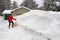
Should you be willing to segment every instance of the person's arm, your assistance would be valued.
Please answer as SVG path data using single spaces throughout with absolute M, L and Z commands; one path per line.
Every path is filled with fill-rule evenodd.
M 16 19 L 12 17 L 13 20 L 17 20 Z

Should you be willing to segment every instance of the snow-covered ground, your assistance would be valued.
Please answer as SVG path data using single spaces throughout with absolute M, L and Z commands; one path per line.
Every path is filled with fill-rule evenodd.
M 4 21 L 3 20 L 3 16 L 0 16 L 0 22 Z
M 60 40 L 60 12 L 47 11 L 35 10 L 31 10 L 31 11 L 21 15 L 17 16 L 16 17 L 17 21 L 16 21 L 18 25 L 18 26 L 14 28 L 8 29 L 8 21 L 6 20 L 0 21 L 0 40 Z

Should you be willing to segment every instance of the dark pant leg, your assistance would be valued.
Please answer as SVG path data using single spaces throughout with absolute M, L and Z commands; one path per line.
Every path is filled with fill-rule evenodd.
M 12 20 L 12 28 L 14 24 L 14 23 Z
M 9 27 L 10 29 L 11 22 L 9 22 Z

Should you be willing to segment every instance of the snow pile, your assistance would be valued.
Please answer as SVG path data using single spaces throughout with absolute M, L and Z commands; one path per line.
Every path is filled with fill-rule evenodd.
M 29 27 L 33 29 L 41 31 L 39 30 L 44 31 L 48 30 L 46 29 L 49 28 L 48 25 L 49 27 L 54 19 L 52 18 L 54 18 L 52 13 L 51 15 L 49 11 L 47 12 L 48 11 L 43 11 L 37 10 L 39 11 L 35 10 L 32 10 L 34 11 L 31 11 L 25 14 L 18 16 L 17 20 L 18 19 L 17 21 L 19 21 L 17 22 L 23 25 L 27 25 Z
M 38 32 L 40 32 L 44 34 L 47 33 L 45 34 L 50 35 L 53 40 L 59 40 L 60 38 L 60 36 L 57 35 L 60 35 L 60 30 L 59 32 L 60 28 L 60 12 L 47 11 L 35 10 L 31 10 L 31 11 L 19 16 L 17 16 L 17 23 L 18 21 L 19 25 L 23 25 L 28 26 L 26 27 L 34 30 Z

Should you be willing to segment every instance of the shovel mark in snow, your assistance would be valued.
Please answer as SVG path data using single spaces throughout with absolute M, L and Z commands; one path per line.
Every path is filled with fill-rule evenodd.
M 38 38 L 41 37 L 45 38 L 47 40 L 51 40 L 51 38 L 47 37 L 45 34 L 40 32 L 40 33 L 36 31 L 33 29 L 29 28 L 26 26 L 21 26 L 21 28 L 25 30 L 27 32 L 33 35 L 34 35 L 33 38 L 38 37 Z

